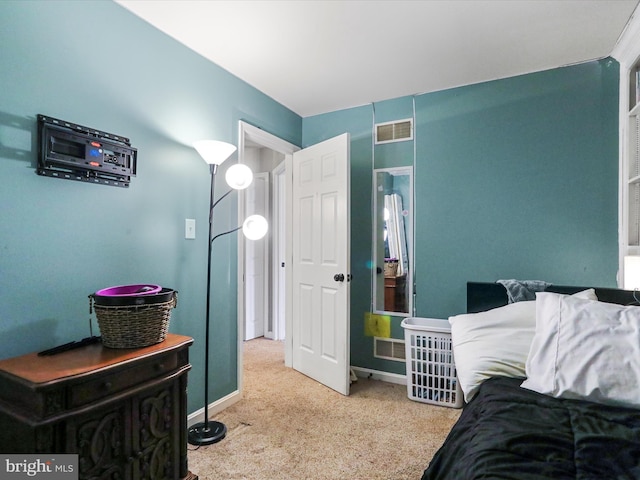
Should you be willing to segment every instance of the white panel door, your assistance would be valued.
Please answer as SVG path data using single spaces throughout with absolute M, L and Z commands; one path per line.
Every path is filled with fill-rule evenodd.
M 345 395 L 349 394 L 349 315 L 350 271 L 349 143 L 349 133 L 341 135 L 294 153 L 293 158 L 293 174 L 292 217 L 293 243 L 292 293 L 293 297 L 292 320 L 292 335 L 293 341 L 292 364 L 294 369 Z
M 244 340 L 250 340 L 265 335 L 265 327 L 270 313 L 269 306 L 269 289 L 268 266 L 269 258 L 268 249 L 269 242 L 267 237 L 260 241 L 247 241 L 245 249 L 246 260 L 245 271 L 245 329 Z M 256 173 L 252 182 L 245 195 L 247 216 L 258 213 L 268 219 L 270 218 L 268 209 L 269 201 L 269 173 Z

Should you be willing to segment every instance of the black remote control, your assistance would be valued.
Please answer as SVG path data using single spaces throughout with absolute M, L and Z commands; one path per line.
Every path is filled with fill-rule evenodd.
M 90 336 L 92 337 L 87 337 L 79 341 L 74 341 L 64 344 L 39 352 L 37 356 L 48 356 L 53 355 L 81 347 L 87 345 L 100 342 L 102 337 L 96 336 Z

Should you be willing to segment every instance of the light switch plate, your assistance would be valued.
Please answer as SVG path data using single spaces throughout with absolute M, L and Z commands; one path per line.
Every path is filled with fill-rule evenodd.
M 185 239 L 196 239 L 195 234 L 196 224 L 195 219 L 187 219 L 189 218 L 185 219 Z

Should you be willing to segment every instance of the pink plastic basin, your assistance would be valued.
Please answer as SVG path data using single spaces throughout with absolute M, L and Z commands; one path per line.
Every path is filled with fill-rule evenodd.
M 120 297 L 127 296 L 138 296 L 142 295 L 155 294 L 161 291 L 162 287 L 158 285 L 146 284 L 137 284 L 133 285 L 126 285 L 109 287 L 98 291 L 95 294 L 99 296 L 116 296 Z

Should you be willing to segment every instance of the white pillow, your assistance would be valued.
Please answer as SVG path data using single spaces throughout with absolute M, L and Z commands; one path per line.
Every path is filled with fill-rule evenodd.
M 522 383 L 522 387 L 556 397 L 588 400 L 599 403 L 640 407 L 640 307 L 618 305 L 581 299 L 546 292 L 537 294 L 536 304 L 537 312 L 537 326 L 526 367 L 527 379 Z
M 494 376 L 524 377 L 526 356 L 535 332 L 536 301 L 524 301 L 474 314 L 464 314 L 450 317 L 453 352 L 457 375 L 466 402 L 470 401 L 475 395 L 482 382 Z
M 451 327 L 452 345 L 457 376 L 466 401 L 469 402 L 475 395 L 482 382 L 494 376 L 518 377 L 525 378 L 525 366 L 536 326 L 536 301 L 522 301 L 479 313 L 465 314 L 449 317 Z M 597 300 L 594 289 L 588 289 L 574 295 Z

